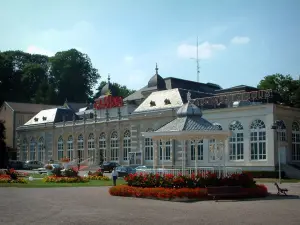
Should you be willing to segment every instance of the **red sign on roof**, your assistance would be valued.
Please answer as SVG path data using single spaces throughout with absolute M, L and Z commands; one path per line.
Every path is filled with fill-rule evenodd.
M 123 101 L 122 97 L 114 97 L 110 95 L 105 95 L 107 96 L 101 96 L 97 99 L 96 99 L 94 104 L 94 108 L 98 110 L 101 109 L 106 109 L 118 107 L 122 107 L 123 105 Z

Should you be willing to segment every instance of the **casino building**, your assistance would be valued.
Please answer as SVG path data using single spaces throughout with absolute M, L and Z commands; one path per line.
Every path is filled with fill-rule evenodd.
M 56 160 L 66 157 L 73 159 L 91 159 L 94 164 L 99 164 L 100 160 L 119 162 L 122 165 L 153 165 L 155 145 L 160 148 L 158 160 L 154 160 L 157 167 L 162 166 L 175 168 L 181 166 L 181 143 L 171 139 L 165 142 L 165 151 L 161 151 L 161 142 L 143 137 L 142 132 L 156 131 L 176 118 L 178 109 L 188 102 L 197 106 L 202 112 L 202 117 L 209 121 L 220 130 L 231 131 L 231 135 L 226 143 L 224 151 L 224 163 L 229 167 L 238 167 L 247 170 L 274 170 L 280 160 L 281 164 L 300 164 L 300 110 L 275 104 L 277 97 L 274 93 L 243 85 L 223 89 L 218 85 L 210 83 L 202 83 L 170 77 L 164 78 L 158 74 L 158 70 L 156 66 L 156 72 L 144 87 L 124 99 L 116 96 L 116 92 L 108 79 L 108 83 L 102 88 L 100 98 L 96 99 L 94 104 L 75 111 L 67 101 L 60 107 L 41 111 L 26 123 L 17 129 L 18 141 L 18 160 L 37 160 L 41 161 Z M 215 163 L 210 154 L 210 144 L 215 140 L 201 140 L 198 144 L 198 158 L 197 163 L 199 167 L 213 167 Z M 187 167 L 195 167 L 195 144 L 191 141 L 186 141 L 185 161 Z

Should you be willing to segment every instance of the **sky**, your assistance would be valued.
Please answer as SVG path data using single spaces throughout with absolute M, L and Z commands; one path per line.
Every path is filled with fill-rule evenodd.
M 45 54 L 51 56 L 57 52 L 74 48 L 89 55 L 94 67 L 98 69 L 102 80 L 106 80 L 109 72 L 112 80 L 133 89 L 138 89 L 146 85 L 155 72 L 155 64 L 158 63 L 159 73 L 162 77 L 174 77 L 197 81 L 197 75 L 196 58 L 197 36 L 199 40 L 198 53 L 200 61 L 200 82 L 216 83 L 225 88 L 242 84 L 256 87 L 258 83 L 265 76 L 276 73 L 289 74 L 296 78 L 300 75 L 299 57 L 300 51 L 300 0 L 294 0 L 135 0 L 17 0 L 0 0 L 0 51 L 13 50 L 22 50 L 30 53 Z

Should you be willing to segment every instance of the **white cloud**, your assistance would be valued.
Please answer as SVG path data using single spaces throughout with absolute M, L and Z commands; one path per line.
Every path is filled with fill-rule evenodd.
M 221 51 L 226 49 L 226 46 L 222 44 L 212 44 L 208 42 L 204 42 L 198 46 L 198 55 L 199 59 L 210 59 L 216 52 Z M 186 58 L 195 58 L 197 53 L 197 47 L 196 45 L 182 44 L 177 48 L 177 54 L 179 57 Z
M 135 59 L 131 56 L 125 56 L 124 59 L 125 62 L 130 63 Z
M 250 42 L 250 38 L 249 37 L 235 36 L 235 37 L 231 39 L 231 43 L 234 44 L 246 44 Z
M 43 48 L 38 47 L 33 45 L 30 45 L 26 50 L 27 53 L 34 54 L 38 54 L 43 55 L 52 56 L 55 54 L 51 51 L 47 50 Z

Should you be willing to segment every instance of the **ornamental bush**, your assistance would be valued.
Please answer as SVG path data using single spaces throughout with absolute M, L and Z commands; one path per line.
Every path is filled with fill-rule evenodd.
M 16 179 L 12 179 L 10 175 L 4 174 L 6 175 L 0 175 L 0 183 L 21 183 L 26 184 L 28 183 L 27 180 L 26 180 L 23 178 L 19 178 L 17 177 Z
M 197 175 L 193 174 L 190 176 L 179 174 L 180 175 L 164 174 L 149 174 L 137 173 L 128 175 L 123 179 L 127 182 L 128 186 L 139 187 L 153 187 L 176 188 L 202 188 L 210 186 L 240 186 L 246 188 L 255 187 L 255 182 L 252 177 L 249 173 L 235 174 L 223 178 L 219 178 L 216 173 L 209 172 L 205 174 L 199 174 Z
M 88 178 L 90 180 L 97 180 L 108 181 L 111 179 L 109 177 L 105 176 L 100 176 L 88 175 L 87 179 Z
M 63 175 L 67 177 L 77 177 L 78 175 L 78 171 L 77 171 L 72 168 L 67 169 L 65 170 Z

